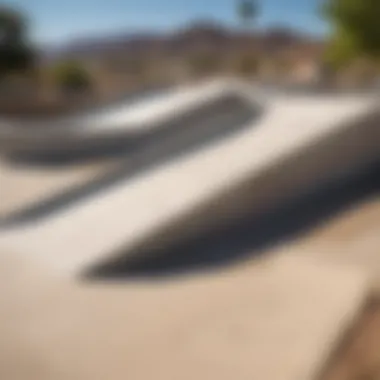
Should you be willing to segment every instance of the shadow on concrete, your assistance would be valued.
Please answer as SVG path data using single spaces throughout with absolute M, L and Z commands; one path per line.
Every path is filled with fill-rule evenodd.
M 202 235 L 195 239 L 183 242 L 165 250 L 159 249 L 153 249 L 149 251 L 139 251 L 130 253 L 124 257 L 120 255 L 115 261 L 102 263 L 98 266 L 89 270 L 83 277 L 87 280 L 126 280 L 132 278 L 147 278 L 182 274 L 194 271 L 202 271 L 214 269 L 260 255 L 268 249 L 302 235 L 343 211 L 371 197 L 380 196 L 380 162 L 358 173 L 353 174 L 346 178 L 313 191 L 278 208 L 269 213 L 259 216 L 248 216 L 241 220 L 236 220 L 224 227 Z
M 233 96 L 228 96 L 185 115 L 180 115 L 162 128 L 146 136 L 135 145 L 133 149 L 126 149 L 123 144 L 119 147 L 122 151 L 118 151 L 116 146 L 111 148 L 113 154 L 119 153 L 118 168 L 101 178 L 95 179 L 88 184 L 49 199 L 1 219 L 0 220 L 0 227 L 5 228 L 13 227 L 23 223 L 31 223 L 48 216 L 80 201 L 85 197 L 89 197 L 122 181 L 131 180 L 137 175 L 185 155 L 189 155 L 198 150 L 212 143 L 225 138 L 244 129 L 252 126 L 254 121 L 264 112 L 258 105 L 256 109 L 243 99 Z M 47 160 L 50 164 L 53 161 Z

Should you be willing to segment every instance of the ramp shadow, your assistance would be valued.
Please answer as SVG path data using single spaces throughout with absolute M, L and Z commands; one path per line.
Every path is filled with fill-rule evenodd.
M 101 263 L 97 266 L 90 269 L 84 275 L 84 279 L 94 281 L 125 280 L 133 278 L 146 278 L 172 276 L 197 271 L 206 271 L 220 268 L 227 265 L 231 265 L 247 259 L 257 257 L 268 249 L 302 235 L 345 210 L 358 204 L 370 198 L 380 196 L 380 162 L 358 173 L 353 174 L 344 179 L 320 188 L 275 209 L 271 212 L 260 216 L 249 216 L 242 219 L 233 221 L 228 225 L 166 249 L 152 249 L 148 251 L 137 251 L 127 256 L 120 255 L 116 260 Z

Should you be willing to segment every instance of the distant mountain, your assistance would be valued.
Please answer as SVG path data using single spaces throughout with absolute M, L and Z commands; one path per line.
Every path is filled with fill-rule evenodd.
M 57 48 L 46 49 L 44 56 L 47 60 L 66 59 L 87 59 L 103 57 L 109 54 L 118 54 L 138 56 L 149 54 L 174 55 L 180 55 L 206 49 L 210 51 L 220 51 L 237 48 L 253 48 L 266 51 L 273 51 L 299 44 L 306 44 L 313 41 L 310 37 L 285 27 L 273 27 L 259 33 L 237 31 L 215 23 L 205 21 L 192 24 L 171 33 L 158 33 L 152 32 L 136 34 L 126 33 L 113 36 L 101 37 L 96 37 L 74 40 L 64 46 Z
M 56 59 L 61 58 L 87 58 L 95 57 L 109 53 L 122 50 L 137 51 L 148 49 L 153 45 L 159 43 L 162 37 L 152 33 L 146 33 L 144 34 L 122 34 L 114 36 L 96 37 L 83 38 L 70 41 L 69 43 L 56 47 L 48 47 L 45 51 L 45 56 Z

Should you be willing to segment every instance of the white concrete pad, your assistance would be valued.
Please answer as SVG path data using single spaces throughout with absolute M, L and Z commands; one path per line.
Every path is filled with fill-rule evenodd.
M 325 266 L 317 261 L 307 261 L 289 256 L 252 267 L 204 277 L 192 277 L 147 283 L 126 283 L 122 286 L 88 286 L 56 281 L 40 274 L 26 274 L 34 268 L 28 264 L 11 266 L 3 254 L 0 259 L 1 283 L 0 299 L 4 312 L 0 317 L 0 377 L 9 380 L 92 380 L 117 379 L 146 380 L 204 379 L 217 380 L 230 379 L 307 380 L 316 379 L 341 337 L 352 324 L 367 296 L 367 280 L 360 272 Z M 15 260 L 15 256 L 8 254 L 9 261 Z

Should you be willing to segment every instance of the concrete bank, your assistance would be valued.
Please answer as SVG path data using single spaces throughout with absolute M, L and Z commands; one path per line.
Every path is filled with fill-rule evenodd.
M 376 161 L 378 157 L 379 135 L 375 100 L 370 98 L 342 97 L 296 97 L 276 99 L 262 118 L 238 134 L 143 174 L 131 181 L 121 182 L 94 197 L 43 220 L 0 232 L 0 247 L 9 251 L 22 253 L 34 258 L 44 266 L 54 267 L 59 273 L 69 275 L 82 272 L 90 267 L 118 256 L 120 251 L 132 257 L 140 254 L 143 248 L 159 248 L 196 235 L 207 229 L 221 225 L 247 212 L 262 213 L 325 182 Z

